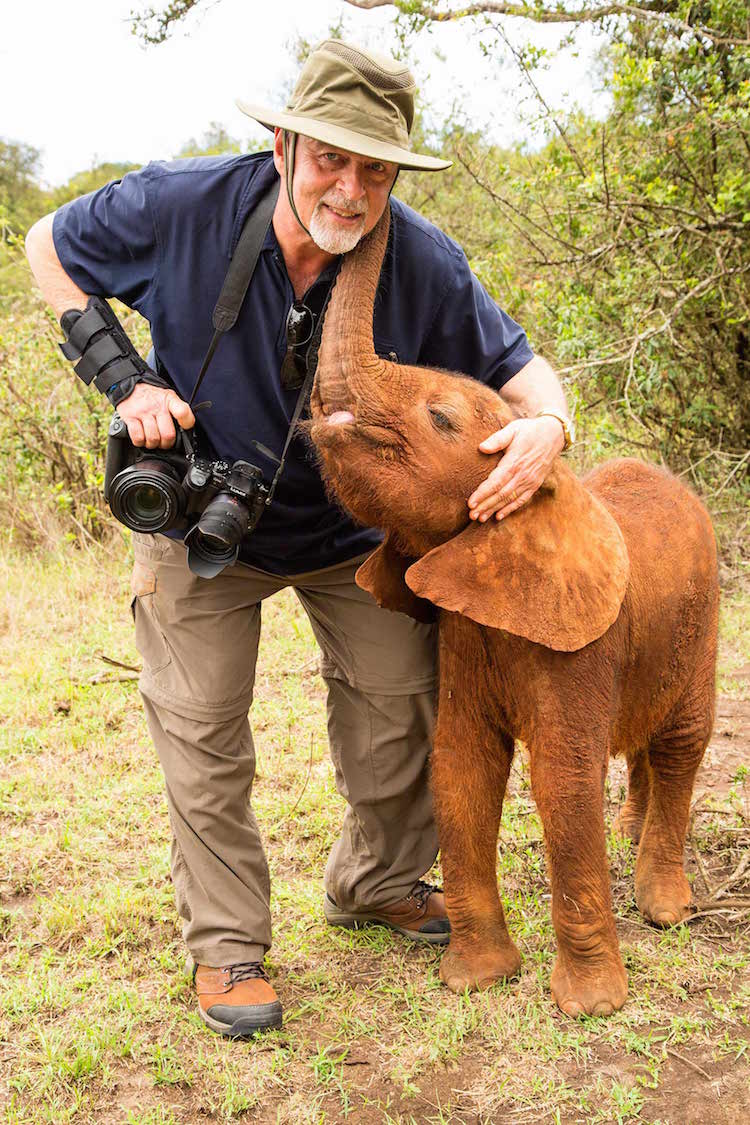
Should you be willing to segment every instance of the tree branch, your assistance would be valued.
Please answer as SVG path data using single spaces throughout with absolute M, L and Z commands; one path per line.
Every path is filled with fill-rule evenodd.
M 454 9 L 443 9 L 424 3 L 418 6 L 411 6 L 407 14 L 421 17 L 432 22 L 446 22 L 478 15 L 502 15 L 527 19 L 540 23 L 560 24 L 600 22 L 608 18 L 620 16 L 667 24 L 682 32 L 704 36 L 717 44 L 736 45 L 750 45 L 750 35 L 743 38 L 726 37 L 721 32 L 697 23 L 690 23 L 671 13 L 676 6 L 673 0 L 654 0 L 640 5 L 616 2 L 599 5 L 592 3 L 568 10 L 555 7 L 548 9 L 539 4 L 534 5 L 515 0 L 478 0 Z M 400 0 L 344 0 L 352 6 L 364 10 L 392 6 L 403 12 Z
M 602 4 L 586 3 L 569 10 L 555 6 L 546 9 L 541 1 L 535 5 L 518 0 L 481 0 L 454 8 L 443 9 L 429 4 L 411 5 L 407 12 L 402 6 L 402 0 L 345 0 L 350 5 L 362 11 L 391 6 L 401 13 L 417 16 L 431 22 L 445 22 L 480 15 L 508 16 L 532 20 L 538 23 L 561 24 L 599 23 L 609 18 L 623 17 L 666 24 L 683 33 L 702 35 L 716 44 L 743 46 L 750 44 L 750 36 L 735 38 L 704 25 L 683 20 L 673 13 L 677 6 L 674 0 L 654 0 L 640 4 L 614 2 Z M 162 7 L 148 7 L 143 12 L 131 11 L 130 19 L 133 30 L 146 44 L 155 45 L 164 42 L 169 36 L 175 25 L 196 8 L 205 4 L 207 0 L 173 0 Z

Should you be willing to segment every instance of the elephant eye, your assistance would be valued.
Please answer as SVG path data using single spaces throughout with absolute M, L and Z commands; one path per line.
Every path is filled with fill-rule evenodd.
M 440 430 L 447 433 L 455 433 L 458 428 L 454 420 L 449 416 L 438 408 L 427 405 L 431 420 L 436 429 Z

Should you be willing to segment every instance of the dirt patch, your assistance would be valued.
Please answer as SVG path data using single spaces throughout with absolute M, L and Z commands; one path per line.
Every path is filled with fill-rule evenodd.
M 647 1061 L 637 1055 L 614 1051 L 606 1045 L 598 1045 L 585 1065 L 569 1070 L 566 1076 L 574 1088 L 589 1089 L 600 1079 L 608 1084 L 619 1083 L 626 1090 L 635 1088 L 643 1102 L 638 1112 L 640 1120 L 672 1125 L 744 1125 L 750 1118 L 750 1091 L 748 1065 L 727 1056 L 716 1061 L 709 1050 L 697 1051 L 693 1045 L 678 1050 L 666 1047 L 666 1055 L 661 1062 L 657 1089 L 648 1088 L 651 1078 Z M 586 1115 L 562 1113 L 560 1120 L 566 1125 L 578 1125 L 590 1120 Z M 538 1120 L 553 1120 L 552 1115 Z
M 715 1062 L 708 1056 L 701 1056 L 691 1049 L 689 1055 L 672 1056 L 662 1069 L 659 1089 L 649 1093 L 644 1108 L 644 1117 L 648 1120 L 658 1119 L 678 1125 L 743 1125 L 750 1120 L 750 1090 L 747 1065 L 730 1058 Z
M 185 1125 L 207 1120 L 206 1115 L 195 1105 L 191 1091 L 173 1087 L 168 1089 L 155 1087 L 152 1077 L 147 1072 L 122 1069 L 104 1097 L 95 1103 L 101 1125 L 120 1125 L 130 1115 L 136 1119 L 148 1109 L 158 1105 L 166 1119 L 169 1113 Z

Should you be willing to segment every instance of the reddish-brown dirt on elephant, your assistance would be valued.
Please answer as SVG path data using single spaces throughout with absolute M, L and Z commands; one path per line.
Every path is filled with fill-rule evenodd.
M 660 926 L 678 923 L 689 911 L 690 893 L 682 866 L 690 793 L 713 723 L 718 588 L 715 543 L 709 518 L 697 498 L 666 471 L 630 459 L 606 463 L 580 481 L 559 460 L 532 501 L 502 522 L 470 522 L 467 499 L 491 467 L 477 445 L 512 416 L 496 392 L 464 376 L 388 362 L 375 355 L 372 334 L 373 304 L 389 230 L 388 212 L 371 235 L 345 258 L 327 313 L 312 404 L 311 436 L 332 491 L 357 519 L 386 531 L 385 543 L 361 567 L 356 580 L 384 606 L 424 620 L 437 613 L 440 639 L 439 707 L 432 766 L 434 794 L 452 939 L 441 965 L 441 977 L 451 989 L 480 988 L 517 973 L 521 960 L 507 928 L 497 888 L 495 858 L 504 791 L 517 738 L 528 747 L 533 792 L 543 822 L 552 886 L 552 914 L 559 948 L 550 986 L 558 1005 L 569 1014 L 609 1014 L 626 1001 L 627 983 L 612 916 L 604 834 L 603 789 L 609 754 L 625 755 L 631 785 L 621 824 L 639 843 L 635 881 L 636 902 L 645 917 Z

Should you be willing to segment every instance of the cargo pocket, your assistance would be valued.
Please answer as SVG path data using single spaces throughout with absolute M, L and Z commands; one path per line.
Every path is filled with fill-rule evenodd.
M 132 602 L 131 609 L 135 623 L 136 646 L 143 660 L 143 673 L 153 676 L 170 664 L 171 656 L 160 624 L 156 602 L 157 576 L 155 570 L 136 559 L 133 568 L 131 583 Z

